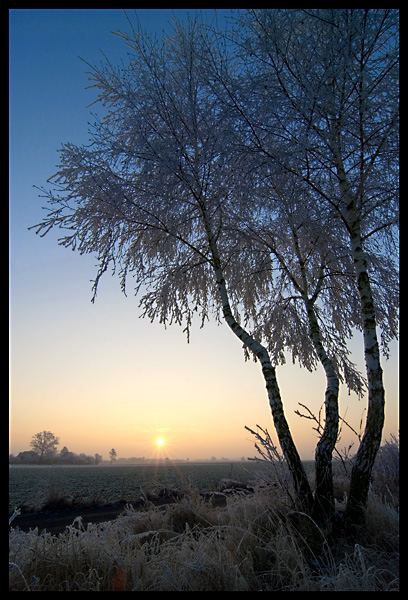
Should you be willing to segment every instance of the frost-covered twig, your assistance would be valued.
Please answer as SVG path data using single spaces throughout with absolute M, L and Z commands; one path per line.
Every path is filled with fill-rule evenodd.
M 13 514 L 9 517 L 9 526 L 15 518 L 21 514 L 21 510 L 18 508 L 14 508 Z
M 274 443 L 267 429 L 264 429 L 258 425 L 256 425 L 259 431 L 254 431 L 245 425 L 245 427 L 256 439 L 259 443 L 255 442 L 255 447 L 260 456 L 258 457 L 248 458 L 250 460 L 268 463 L 270 465 L 274 468 L 276 478 L 280 486 L 286 493 L 292 504 L 295 506 L 296 504 L 288 478 L 285 475 L 285 469 L 287 470 L 288 466 L 286 461 L 279 451 L 277 447 Z

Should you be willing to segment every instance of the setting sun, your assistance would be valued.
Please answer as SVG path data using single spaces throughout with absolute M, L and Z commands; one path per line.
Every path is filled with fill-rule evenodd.
M 164 442 L 165 441 L 161 438 L 157 439 L 157 444 L 158 446 L 162 446 Z

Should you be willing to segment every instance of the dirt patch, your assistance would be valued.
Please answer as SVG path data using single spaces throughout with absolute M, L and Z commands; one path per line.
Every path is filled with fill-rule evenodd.
M 11 526 L 27 532 L 38 527 L 40 534 L 43 530 L 52 534 L 58 534 L 65 531 L 66 527 L 72 525 L 75 519 L 81 516 L 82 524 L 86 529 L 88 523 L 96 524 L 115 520 L 125 509 L 125 502 L 117 502 L 112 504 L 96 505 L 87 505 L 71 507 L 58 503 L 56 505 L 44 507 L 40 510 L 22 510 L 21 514 L 13 518 Z M 133 502 L 127 502 L 126 504 L 131 504 L 134 510 L 147 510 L 153 506 L 158 507 L 180 501 L 185 496 L 182 492 L 169 488 L 163 488 L 156 494 L 149 493 Z M 227 495 L 241 493 L 247 494 L 253 492 L 253 488 L 244 487 L 239 483 L 239 487 L 213 492 L 200 494 L 201 498 L 214 507 L 224 507 L 227 503 Z
M 11 527 L 27 532 L 38 527 L 40 533 L 44 530 L 49 533 L 56 534 L 64 532 L 67 526 L 72 525 L 76 518 L 81 517 L 83 526 L 86 528 L 88 523 L 96 524 L 114 520 L 125 510 L 125 505 L 122 501 L 110 504 L 90 506 L 78 506 L 74 508 L 48 508 L 45 510 L 31 511 L 23 512 L 12 520 Z M 145 510 L 150 506 L 159 506 L 175 502 L 179 499 L 174 497 L 161 497 L 157 496 L 148 500 L 142 498 L 125 504 L 131 504 L 134 510 Z
M 88 507 L 68 509 L 50 510 L 25 513 L 19 515 L 13 519 L 11 526 L 27 532 L 38 527 L 39 532 L 45 530 L 52 534 L 56 534 L 64 532 L 67 526 L 71 525 L 76 518 L 81 517 L 85 529 L 88 523 L 99 523 L 113 520 L 119 516 L 124 509 L 123 504 L 114 504 L 97 507 Z

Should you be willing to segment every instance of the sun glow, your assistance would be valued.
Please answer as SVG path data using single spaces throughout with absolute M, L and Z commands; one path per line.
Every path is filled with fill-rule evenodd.
M 156 442 L 159 447 L 160 447 L 164 444 L 164 440 L 162 438 L 158 438 Z

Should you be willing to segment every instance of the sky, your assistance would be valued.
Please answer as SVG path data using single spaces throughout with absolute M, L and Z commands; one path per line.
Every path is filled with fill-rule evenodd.
M 104 53 L 114 64 L 127 57 L 125 42 L 110 32 L 130 30 L 123 9 L 9 9 L 9 95 L 9 308 L 10 454 L 28 450 L 33 435 L 46 429 L 60 438 L 59 450 L 65 445 L 74 453 L 101 454 L 107 460 L 110 448 L 115 448 L 118 458 L 159 456 L 195 460 L 214 457 L 232 460 L 257 455 L 252 435 L 243 427 L 266 427 L 277 442 L 259 363 L 245 362 L 241 346 L 227 326 L 214 323 L 193 327 L 189 344 L 179 326 L 167 328 L 140 318 L 137 297 L 122 294 L 118 278 L 106 274 L 101 280 L 95 305 L 91 303 L 93 280 L 96 274 L 96 259 L 58 246 L 58 231 L 41 238 L 28 228 L 43 219 L 45 201 L 34 186 L 47 186 L 47 179 L 56 172 L 62 143 L 87 144 L 92 113 L 98 113 L 98 105 L 88 107 L 96 98 L 96 91 L 88 88 L 87 63 L 98 64 Z M 302 460 L 312 459 L 317 440 L 312 423 L 294 414 L 300 401 L 317 414 L 324 400 L 325 379 L 322 367 L 311 373 L 289 362 L 276 370 L 286 416 Z M 398 433 L 398 345 L 393 342 L 390 359 L 382 361 L 386 391 L 386 417 L 384 439 Z M 366 397 L 360 400 L 342 387 L 340 397 L 340 414 L 358 431 L 361 418 L 365 419 Z M 162 35 L 172 17 L 171 9 L 136 9 L 142 26 L 151 34 Z M 354 361 L 364 370 L 362 341 L 359 335 L 351 340 Z M 344 426 L 339 450 L 354 442 L 354 451 L 358 446 L 357 438 Z M 179 20 L 198 9 L 172 9 Z M 229 9 L 220 9 L 217 21 L 221 26 Z M 200 9 L 211 17 L 215 9 Z M 159 448 L 157 438 L 165 441 Z

